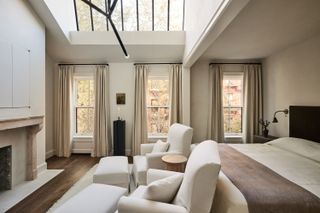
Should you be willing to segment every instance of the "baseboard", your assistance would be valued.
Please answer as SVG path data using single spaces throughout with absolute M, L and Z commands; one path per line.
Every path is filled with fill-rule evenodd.
M 54 156 L 55 151 L 54 150 L 50 150 L 46 152 L 46 159 L 50 158 L 50 157 Z
M 91 154 L 92 150 L 93 149 L 72 149 L 72 153 L 87 154 Z
M 47 163 L 46 162 L 42 163 L 42 164 L 37 166 L 37 174 L 39 174 L 44 171 L 47 170 Z

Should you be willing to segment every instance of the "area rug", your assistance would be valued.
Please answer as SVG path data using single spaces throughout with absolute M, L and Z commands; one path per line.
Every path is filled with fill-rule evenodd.
M 52 212 L 68 200 L 75 195 L 91 184 L 93 183 L 93 175 L 98 165 L 99 164 L 96 164 L 78 181 L 56 202 L 52 206 L 48 211 L 48 212 Z M 132 178 L 130 178 L 130 189 L 131 193 L 135 189 L 134 184 L 132 180 Z M 132 168 L 133 164 L 129 164 L 129 172 L 131 175 Z

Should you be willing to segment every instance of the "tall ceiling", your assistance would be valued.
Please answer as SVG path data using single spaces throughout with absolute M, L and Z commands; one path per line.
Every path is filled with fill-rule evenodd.
M 240 13 L 210 46 L 202 56 L 203 59 L 255 59 L 264 58 L 272 54 L 289 46 L 307 39 L 320 32 L 320 0 L 251 0 L 247 5 Z
M 169 32 L 165 31 L 159 32 L 127 32 L 119 32 L 131 58 L 126 59 L 113 32 L 112 31 L 98 32 L 78 32 L 74 30 L 76 26 L 72 26 L 72 28 L 66 29 L 67 24 L 61 22 L 67 22 L 65 19 L 70 18 L 75 20 L 73 4 L 73 0 L 29 0 L 31 5 L 46 25 L 46 48 L 47 52 L 52 59 L 57 62 L 65 62 L 84 63 L 89 62 L 93 63 L 108 62 L 181 62 L 183 57 L 185 40 L 185 31 L 173 31 Z M 59 3 L 65 6 L 63 9 L 59 10 Z M 105 38 L 109 39 L 107 42 Z M 69 6 L 69 11 L 67 6 Z M 68 23 L 73 23 L 69 21 Z

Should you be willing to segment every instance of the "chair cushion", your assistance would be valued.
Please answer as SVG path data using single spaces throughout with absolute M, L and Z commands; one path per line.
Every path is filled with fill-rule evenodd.
M 114 212 L 117 210 L 117 205 L 120 197 L 126 194 L 127 190 L 123 188 L 119 187 L 101 184 L 91 184 L 83 190 L 68 200 L 54 211 L 56 213 L 84 213 L 93 212 L 97 213 Z
M 169 203 L 172 201 L 176 194 L 178 189 L 179 189 L 181 182 L 183 178 L 183 174 L 177 174 L 161 179 L 160 179 L 149 184 L 146 188 L 143 195 L 143 198 L 146 199 L 160 202 Z
M 143 198 L 143 196 L 147 187 L 148 186 L 142 185 L 141 185 L 135 189 L 130 195 L 129 197 L 139 198 Z
M 186 156 L 189 156 L 190 152 L 190 147 L 193 133 L 193 129 L 190 127 L 180 124 L 174 123 L 176 124 L 171 125 L 169 129 L 167 141 L 170 145 L 169 146 L 168 152 L 175 152 L 180 153 Z
M 129 184 L 129 168 L 128 161 L 127 157 L 121 156 L 113 156 L 111 157 L 107 157 L 101 158 L 98 166 L 93 176 L 93 182 L 96 183 L 106 184 L 120 186 L 127 188 Z
M 162 140 L 158 140 L 154 145 L 152 151 L 152 153 L 165 152 L 166 152 L 169 146 L 169 143 L 161 141 Z
M 190 156 L 185 169 L 184 177 L 179 190 L 172 204 L 183 206 L 190 212 L 209 212 L 211 208 L 219 173 L 220 169 L 220 160 L 217 143 L 213 141 L 204 141 L 194 148 Z
M 145 185 L 146 183 L 146 179 L 147 165 L 147 161 L 146 156 L 134 156 L 133 159 L 133 174 L 136 185 Z

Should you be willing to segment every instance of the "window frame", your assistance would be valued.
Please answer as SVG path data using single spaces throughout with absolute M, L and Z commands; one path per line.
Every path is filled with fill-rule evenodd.
M 79 80 L 93 80 L 93 83 L 95 83 L 93 74 L 88 72 L 84 72 L 80 73 L 75 73 L 73 77 L 73 82 L 72 103 L 72 119 L 73 123 L 72 128 L 72 135 L 73 139 L 87 139 L 85 138 L 92 139 L 93 137 L 93 132 L 92 135 L 83 135 L 77 134 L 77 107 L 78 109 L 77 102 L 77 90 L 76 81 Z M 94 104 L 92 107 L 82 107 L 85 108 L 95 108 Z
M 170 94 L 169 87 L 170 83 L 169 74 L 168 72 L 164 72 L 162 73 L 149 73 L 148 78 L 148 80 L 168 80 L 168 97 L 169 95 L 168 105 L 166 106 L 149 106 L 146 102 L 147 118 L 148 116 L 148 108 L 156 108 L 154 107 L 161 108 L 167 108 L 170 114 Z M 162 133 L 152 134 L 148 132 L 147 131 L 148 139 L 152 139 L 156 140 L 157 139 L 163 139 L 167 138 L 168 133 Z M 147 96 L 149 91 L 147 87 Z M 158 119 L 159 121 L 159 117 L 158 115 Z M 148 127 L 147 125 L 147 129 L 148 131 Z M 147 124 L 148 126 L 148 123 Z
M 235 108 L 240 108 L 241 112 L 241 132 L 239 133 L 229 133 L 225 132 L 224 135 L 225 138 L 242 138 L 243 136 L 243 118 L 244 100 L 244 73 L 242 72 L 224 72 L 223 75 L 223 81 L 224 81 L 226 77 L 230 78 L 225 80 L 232 80 L 231 78 L 237 79 L 241 79 L 242 86 L 241 99 L 241 106 L 224 106 L 223 104 L 223 113 L 225 109 L 226 108 L 230 108 L 228 109 Z
M 163 31 L 171 31 L 170 28 L 170 17 L 171 11 L 170 4 L 170 0 L 167 0 L 167 10 L 165 11 L 167 14 L 167 23 L 166 30 Z M 116 4 L 120 4 L 121 18 L 121 29 L 117 29 L 120 31 L 125 31 L 124 27 L 123 8 L 124 8 L 123 4 L 124 4 L 123 0 L 119 0 Z M 135 0 L 136 6 L 136 29 L 138 32 L 140 28 L 139 13 L 139 0 Z M 76 1 L 78 0 L 74 0 L 74 6 L 76 25 L 77 31 L 80 31 L 79 25 L 78 8 Z M 95 17 L 93 17 L 93 12 L 94 8 L 93 8 L 89 5 L 88 4 L 90 13 L 89 15 L 90 17 L 91 31 L 95 31 L 94 22 Z M 177 30 L 180 31 L 184 31 L 185 19 L 185 0 L 182 0 L 182 17 L 181 30 Z M 155 31 L 154 21 L 155 19 L 154 15 L 155 13 L 154 0 L 152 0 L 152 6 L 151 10 L 152 18 L 152 28 L 151 26 L 152 31 Z M 108 2 L 109 1 L 105 0 L 105 13 L 109 7 Z M 108 20 L 106 20 L 106 24 L 107 26 L 106 31 L 109 31 Z

